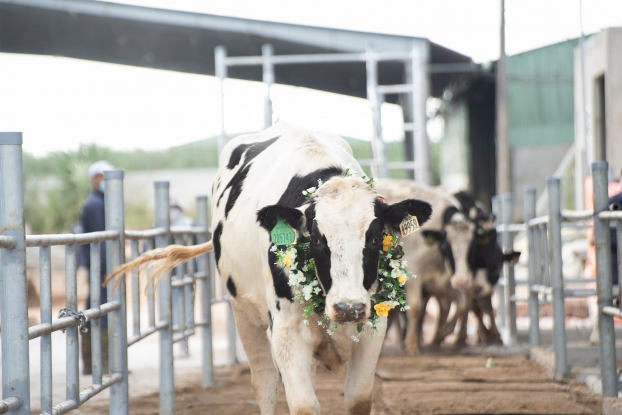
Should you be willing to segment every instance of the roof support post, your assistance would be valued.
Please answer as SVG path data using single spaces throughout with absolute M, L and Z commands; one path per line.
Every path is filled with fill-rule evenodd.
M 369 45 L 367 48 L 366 70 L 367 76 L 367 96 L 370 106 L 373 128 L 373 134 L 371 146 L 374 163 L 371 167 L 372 176 L 379 178 L 388 178 L 386 159 L 386 151 L 382 136 L 381 113 L 379 95 L 377 90 L 378 82 L 378 63 L 373 48 Z
M 431 169 L 429 145 L 426 128 L 427 120 L 426 103 L 430 93 L 430 77 L 428 69 L 429 63 L 429 43 L 426 41 L 413 41 L 412 48 L 412 57 L 410 65 L 410 82 L 413 87 L 411 103 L 413 130 L 412 134 L 414 155 L 415 169 L 414 179 L 425 184 L 433 184 L 433 178 Z
M 224 80 L 227 76 L 227 64 L 226 66 L 227 51 L 224 46 L 217 46 L 215 49 L 215 74 L 219 81 L 219 86 L 218 99 L 220 111 L 219 117 L 220 125 L 220 130 L 217 142 L 218 154 L 219 158 L 226 143 L 226 139 L 224 121 Z
M 273 116 L 271 96 L 270 93 L 271 87 L 275 80 L 274 69 L 274 65 L 271 59 L 273 55 L 273 46 L 270 44 L 263 44 L 262 49 L 263 62 L 262 64 L 264 89 L 265 87 L 264 96 L 264 127 L 269 128 L 273 122 L 272 118 Z

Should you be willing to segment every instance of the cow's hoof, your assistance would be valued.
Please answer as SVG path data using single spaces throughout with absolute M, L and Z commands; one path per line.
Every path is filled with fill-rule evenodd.
M 458 338 L 454 344 L 454 347 L 457 348 L 463 348 L 467 346 L 467 343 L 466 338 Z
M 406 346 L 404 351 L 405 355 L 410 356 L 416 356 L 420 354 L 420 351 L 418 347 L 412 347 Z

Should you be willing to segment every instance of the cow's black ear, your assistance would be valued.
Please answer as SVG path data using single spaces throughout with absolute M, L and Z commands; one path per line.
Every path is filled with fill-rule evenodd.
M 302 230 L 304 223 L 304 216 L 302 212 L 296 208 L 292 208 L 277 204 L 264 207 L 257 212 L 257 220 L 260 225 L 270 233 L 277 223 L 277 216 L 279 216 L 291 227 L 296 230 Z
M 416 217 L 420 225 L 423 225 L 430 217 L 432 213 L 432 208 L 429 203 L 415 199 L 408 199 L 389 206 L 384 212 L 385 220 L 390 226 L 397 229 L 407 214 L 409 214 Z
M 514 266 L 518 261 L 520 257 L 521 253 L 522 252 L 517 252 L 513 251 L 512 252 L 508 254 L 504 254 L 504 261 L 510 261 Z

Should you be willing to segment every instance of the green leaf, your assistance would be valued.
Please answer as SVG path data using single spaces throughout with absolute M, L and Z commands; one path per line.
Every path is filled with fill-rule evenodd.
M 363 331 L 364 325 L 363 323 L 358 323 L 357 326 L 357 333 L 361 333 Z

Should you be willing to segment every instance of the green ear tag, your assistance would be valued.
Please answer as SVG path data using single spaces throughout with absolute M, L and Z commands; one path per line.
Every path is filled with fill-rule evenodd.
M 276 216 L 278 221 L 276 225 L 271 232 L 271 241 L 276 245 L 287 245 L 293 243 L 295 238 L 295 234 L 291 227 L 285 224 L 283 220 L 280 216 Z

